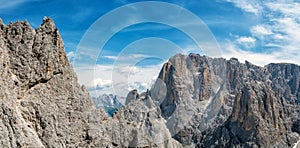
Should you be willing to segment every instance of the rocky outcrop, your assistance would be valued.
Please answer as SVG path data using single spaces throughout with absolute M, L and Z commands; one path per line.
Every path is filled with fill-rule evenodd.
M 219 122 L 224 122 L 229 115 L 233 101 L 231 101 L 231 95 L 226 91 L 225 78 L 226 73 L 223 69 L 226 65 L 226 59 L 214 59 L 207 57 L 201 57 L 195 54 L 191 54 L 187 56 L 179 54 L 170 59 L 163 67 L 155 84 L 151 90 L 154 100 L 158 101 L 162 112 L 162 116 L 167 120 L 167 126 L 173 136 L 177 138 L 181 142 L 188 144 L 192 143 L 193 135 L 191 132 L 195 131 L 202 132 L 201 130 L 195 129 L 195 125 L 203 130 Z M 222 117 L 217 115 L 221 109 L 223 112 Z M 188 127 L 193 129 L 187 129 L 185 133 L 181 131 Z M 178 134 L 184 135 L 186 136 L 178 136 Z
M 131 91 L 130 91 L 127 96 L 126 98 L 125 105 L 128 105 L 129 103 L 134 102 L 134 101 L 139 99 L 139 95 L 136 89 L 135 89 Z
M 52 20 L 45 17 L 41 26 L 34 30 L 27 21 L 12 23 L 7 26 L 0 21 L 0 147 L 110 147 L 180 147 L 181 145 L 171 137 L 164 123 L 164 119 L 160 116 L 159 109 L 154 105 L 149 95 L 145 93 L 140 95 L 141 100 L 137 100 L 120 109 L 111 119 L 103 110 L 95 108 L 85 87 L 78 84 L 76 75 L 73 70 L 68 60 L 64 51 L 64 46 L 60 35 Z
M 166 147 L 175 148 L 182 147 L 180 143 L 172 138 L 165 124 L 165 120 L 161 115 L 160 108 L 155 105 L 151 97 L 150 91 L 140 94 L 138 94 L 137 89 L 129 92 L 127 97 L 126 102 L 130 102 L 126 106 L 122 108 L 115 112 L 112 119 L 108 123 L 107 127 L 112 127 L 107 131 L 108 135 L 112 135 L 110 138 L 116 145 L 124 147 Z
M 234 58 L 227 60 L 218 57 L 214 59 L 196 54 L 191 54 L 187 56 L 179 54 L 171 58 L 163 67 L 160 73 L 159 78 L 152 90 L 153 99 L 158 101 L 162 112 L 162 116 L 167 120 L 167 126 L 174 138 L 185 145 L 195 144 L 199 147 L 268 147 L 272 146 L 281 147 L 292 147 L 300 138 L 299 128 L 300 108 L 299 91 L 300 67 L 293 64 L 270 64 L 264 67 L 256 66 L 246 61 L 244 65 Z M 165 95 L 158 89 L 166 87 Z
M 1 131 L 0 138 L 0 143 L 1 147 L 83 147 L 89 145 L 90 141 L 88 132 L 94 124 L 100 121 L 107 116 L 100 110 L 96 110 L 93 106 L 86 89 L 77 83 L 77 78 L 68 60 L 64 51 L 64 46 L 58 31 L 51 19 L 45 18 L 41 26 L 34 30 L 27 21 L 12 23 L 7 26 L 0 24 L 0 98 L 0 127 Z
M 126 99 L 126 106 L 122 107 L 109 118 L 103 110 L 95 108 L 85 88 L 77 83 L 77 78 L 66 56 L 60 34 L 51 19 L 45 18 L 41 26 L 36 29 L 32 28 L 28 22 L 18 22 L 5 25 L 0 21 L 0 147 L 181 147 L 185 146 L 200 147 L 296 147 L 296 142 L 299 146 L 300 132 L 300 67 L 294 64 L 270 64 L 264 67 L 256 66 L 246 61 L 244 65 L 234 58 L 227 60 L 220 58 L 211 58 L 197 54 L 183 55 L 179 54 L 174 56 L 164 65 L 154 86 L 146 92 L 139 94 L 136 90 L 130 91 Z

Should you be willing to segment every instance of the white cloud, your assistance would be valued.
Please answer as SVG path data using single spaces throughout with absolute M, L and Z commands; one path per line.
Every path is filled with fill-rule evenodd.
M 279 12 L 285 15 L 283 16 L 285 17 L 296 17 L 300 16 L 300 12 L 299 9 L 300 5 L 299 2 L 295 2 L 283 1 L 276 1 L 278 2 L 274 2 L 266 3 L 266 7 L 268 7 L 271 11 L 275 12 Z
M 95 79 L 86 86 L 92 88 L 109 89 L 110 88 L 113 82 L 111 81 L 113 80 L 104 80 L 100 78 L 97 78 Z
M 138 89 L 139 93 L 151 88 L 151 84 L 153 84 L 153 78 L 158 76 L 159 73 L 162 66 L 161 64 L 157 65 L 154 65 L 146 67 L 129 66 L 119 65 L 120 66 L 114 65 L 97 65 L 93 66 L 76 68 L 76 72 L 79 78 L 79 83 L 86 85 L 92 97 L 93 96 L 98 96 L 101 94 L 116 94 L 120 96 L 126 96 L 129 90 Z
M 149 55 L 141 54 L 131 54 L 130 53 L 129 58 L 144 58 L 149 57 Z
M 256 39 L 252 37 L 248 37 L 242 36 L 244 37 L 240 37 L 236 40 L 238 44 L 239 44 L 247 48 L 251 48 L 255 46 Z
M 138 93 L 144 92 L 148 89 L 150 89 L 149 84 L 145 82 L 132 82 L 128 84 L 128 91 L 130 91 L 134 89 L 137 89 L 138 91 Z
M 257 53 L 249 51 L 246 51 L 241 49 L 232 42 L 227 42 L 224 46 L 223 57 L 226 57 L 224 58 L 229 59 L 233 57 L 237 58 L 240 62 L 244 63 L 244 61 L 248 61 L 254 64 L 262 66 L 266 65 L 270 63 L 277 63 L 284 62 L 289 63 L 294 62 L 293 60 L 289 59 L 284 59 L 284 57 L 282 57 L 282 53 L 278 52 L 275 52 L 271 54 L 265 53 Z
M 227 0 L 225 1 L 233 3 L 236 7 L 237 7 L 245 11 L 245 12 L 252 13 L 256 15 L 257 15 L 261 12 L 262 8 L 260 4 L 259 5 L 259 1 L 253 0 L 249 1 L 241 0 Z
M 260 65 L 269 63 L 270 62 L 290 62 L 300 64 L 300 46 L 299 48 L 300 40 L 300 10 L 299 12 L 300 3 L 292 1 L 283 1 L 279 0 L 271 1 L 262 1 L 256 0 L 253 2 L 260 4 L 259 11 L 261 15 L 259 17 L 260 23 L 248 29 L 252 38 L 256 38 L 259 46 L 256 46 L 256 51 L 248 51 L 242 50 L 239 46 L 242 40 L 239 41 L 237 40 L 230 41 L 230 45 L 227 44 L 222 46 L 226 47 L 226 56 L 231 56 L 235 57 L 239 56 L 242 60 L 247 58 L 254 63 L 259 63 Z M 233 3 L 244 11 L 249 12 L 245 7 L 241 6 L 243 2 L 240 2 L 236 0 L 225 0 Z M 254 10 L 253 13 L 257 13 Z M 258 54 L 257 49 L 259 52 Z
M 134 66 L 125 66 L 123 67 L 122 65 L 120 68 L 119 66 L 116 70 L 117 72 L 122 73 L 135 74 L 141 71 L 138 67 Z
M 250 30 L 251 33 L 256 36 L 261 36 L 264 35 L 262 36 L 267 35 L 271 35 L 272 33 L 272 31 L 268 28 L 264 27 L 266 26 L 261 25 L 258 25 L 251 27 Z
M 251 37 L 243 37 L 245 36 L 238 38 L 237 41 L 239 43 L 255 43 L 256 39 Z
M 116 56 L 102 56 L 105 58 L 115 60 L 119 58 Z
M 141 54 L 126 54 L 117 56 L 113 55 L 108 55 L 100 56 L 100 61 L 102 57 L 108 59 L 114 60 L 118 60 L 119 63 L 129 63 L 133 61 L 140 60 L 138 59 L 143 59 L 148 57 L 151 55 Z

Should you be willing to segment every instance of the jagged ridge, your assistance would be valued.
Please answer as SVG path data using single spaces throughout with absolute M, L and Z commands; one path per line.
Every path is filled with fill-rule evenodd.
M 138 95 L 135 91 L 129 92 L 126 103 L 127 105 L 119 110 L 110 118 L 101 110 L 95 109 L 85 88 L 79 85 L 75 74 L 65 54 L 62 40 L 56 27 L 51 19 L 45 18 L 41 26 L 35 30 L 26 22 L 11 23 L 6 27 L 0 19 L 0 112 L 1 121 L 0 144 L 3 147 L 137 147 L 181 147 L 181 144 L 202 147 L 256 147 L 267 147 L 271 146 L 284 147 L 290 147 L 299 140 L 299 121 L 300 70 L 299 66 L 292 64 L 270 64 L 264 67 L 256 66 L 246 61 L 244 65 L 234 58 L 227 60 L 220 58 L 211 58 L 195 54 L 191 54 L 187 56 L 179 54 L 174 56 L 164 66 L 155 85 L 150 91 Z M 176 142 L 172 137 L 180 142 Z
M 7 27 L 2 23 L 0 23 L 0 98 L 0 114 L 1 120 L 0 125 L 1 129 L 0 144 L 3 147 L 71 147 L 86 146 L 90 144 L 89 133 L 89 129 L 94 126 L 94 123 L 98 122 L 105 118 L 105 114 L 98 116 L 99 111 L 94 108 L 91 102 L 87 91 L 77 83 L 77 78 L 65 54 L 63 42 L 59 33 L 52 20 L 45 17 L 41 26 L 36 29 L 32 28 L 27 21 L 23 22 L 10 23 Z
M 42 25 L 36 29 L 32 28 L 27 21 L 21 22 L 11 23 L 7 26 L 0 21 L 0 119 L 0 146 L 3 147 L 130 147 L 161 147 L 165 146 L 170 147 L 180 147 L 180 144 L 172 139 L 164 123 L 163 119 L 156 115 L 156 111 L 149 108 L 142 103 L 128 105 L 120 110 L 113 118 L 108 117 L 106 113 L 101 109 L 97 110 L 92 103 L 88 93 L 84 86 L 80 86 L 77 81 L 77 77 L 73 69 L 66 56 L 64 49 L 63 42 L 59 33 L 53 22 L 50 18 L 44 18 Z M 134 108 L 142 108 L 146 110 L 138 111 Z M 126 116 L 130 114 L 132 114 L 129 119 Z M 158 142 L 155 138 L 161 138 Z
M 200 147 L 209 147 L 213 146 L 222 147 L 232 147 L 236 146 L 243 147 L 267 147 L 271 146 L 284 147 L 291 147 L 300 138 L 299 134 L 300 106 L 300 101 L 299 97 L 300 91 L 300 67 L 294 64 L 270 64 L 263 67 L 256 66 L 247 61 L 243 64 L 234 58 L 227 60 L 220 58 L 211 58 L 195 54 L 191 54 L 187 56 L 179 54 L 171 58 L 163 67 L 160 73 L 158 81 L 152 90 L 153 99 L 161 102 L 160 107 L 162 111 L 162 115 L 167 121 L 168 128 L 177 140 L 184 144 L 190 144 L 195 143 Z M 162 80 L 167 88 L 165 97 L 154 93 L 162 93 L 159 91 L 162 86 Z M 187 117 L 187 111 L 191 112 Z M 176 126 L 178 129 L 171 129 Z

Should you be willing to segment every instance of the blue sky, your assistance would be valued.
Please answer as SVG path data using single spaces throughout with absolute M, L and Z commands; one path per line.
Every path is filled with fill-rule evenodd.
M 4 5 L 0 6 L 0 15 L 5 23 L 13 22 L 19 20 L 28 20 L 34 28 L 38 27 L 41 23 L 44 16 L 50 17 L 55 21 L 56 25 L 59 29 L 65 43 L 66 53 L 74 50 L 85 32 L 90 26 L 93 23 L 101 16 L 116 8 L 136 1 L 116 0 L 118 1 L 105 0 L 71 1 L 55 0 L 51 1 L 43 0 L 0 0 L 1 3 L 7 3 Z M 202 1 L 194 0 L 176 0 L 172 1 L 164 1 L 166 2 L 173 3 L 183 7 L 189 10 L 200 17 L 209 27 L 216 37 L 218 41 L 222 41 L 226 38 L 230 38 L 229 33 L 245 35 L 249 34 L 248 28 L 258 21 L 256 17 L 250 14 L 245 14 L 235 7 L 233 4 L 221 1 L 201 0 Z M 184 34 L 180 34 L 179 31 L 170 27 L 152 23 L 152 24 L 143 23 L 145 24 L 137 24 L 124 29 L 120 33 L 116 34 L 106 47 L 107 54 L 114 54 L 115 50 L 119 53 L 120 48 L 134 40 L 145 37 L 158 36 L 186 44 L 192 44 L 188 41 L 184 42 L 185 38 Z M 238 17 L 239 21 L 235 21 Z M 249 23 L 243 23 L 247 21 Z
M 129 90 L 137 86 L 143 90 L 148 87 L 159 71 L 161 64 L 167 60 L 170 56 L 178 52 L 186 53 L 195 52 L 202 54 L 207 54 L 200 50 L 194 40 L 187 34 L 181 30 L 168 25 L 154 22 L 134 23 L 134 17 L 143 17 L 143 15 L 154 15 L 162 11 L 168 16 L 180 16 L 176 14 L 168 14 L 168 10 L 158 9 L 145 10 L 145 13 L 128 15 L 126 12 L 113 18 L 121 21 L 116 23 L 122 24 L 124 20 L 133 21 L 131 25 L 123 28 L 112 36 L 105 44 L 101 50 L 100 54 L 84 55 L 85 51 L 82 49 L 77 53 L 78 46 L 92 25 L 105 15 L 111 13 L 114 9 L 141 1 L 121 0 L 77 0 L 72 1 L 54 0 L 50 1 L 44 0 L 0 0 L 0 16 L 5 23 L 14 22 L 18 20 L 28 20 L 35 29 L 40 25 L 44 16 L 51 17 L 54 21 L 60 32 L 65 43 L 65 49 L 69 57 L 71 62 L 86 63 L 83 67 L 75 67 L 79 77 L 80 83 L 84 84 L 92 91 L 97 89 L 96 93 L 116 93 L 117 84 L 124 84 L 118 86 L 122 88 L 126 82 Z M 220 56 L 225 58 L 236 57 L 242 62 L 246 59 L 255 64 L 262 65 L 273 62 L 287 62 L 300 63 L 299 53 L 300 33 L 300 5 L 299 1 L 287 0 L 253 0 L 249 1 L 233 0 L 166 0 L 161 2 L 166 2 L 183 8 L 178 10 L 178 14 L 183 13 L 180 11 L 189 11 L 203 21 L 214 36 L 220 47 L 221 52 Z M 177 18 L 175 23 L 197 32 L 195 25 L 186 18 Z M 125 74 L 126 81 L 117 80 L 120 75 L 114 73 L 121 73 Z M 89 59 L 93 56 L 97 56 L 97 61 L 88 63 Z M 92 38 L 101 39 L 101 32 Z M 125 89 L 120 92 L 123 96 L 128 89 Z M 86 47 L 87 50 L 96 47 Z M 112 31 L 115 27 L 107 28 Z M 105 29 L 102 34 L 106 34 Z

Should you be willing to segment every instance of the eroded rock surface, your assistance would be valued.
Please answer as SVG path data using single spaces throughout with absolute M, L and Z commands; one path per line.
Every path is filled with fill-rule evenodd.
M 300 104 L 299 93 L 300 67 L 294 64 L 270 64 L 264 67 L 256 66 L 246 61 L 244 65 L 234 58 L 227 60 L 220 58 L 211 58 L 196 54 L 184 55 L 178 54 L 171 58 L 163 67 L 160 73 L 159 78 L 152 90 L 153 99 L 160 103 L 162 115 L 167 121 L 167 126 L 173 137 L 183 144 L 188 145 L 195 144 L 199 147 L 268 147 L 272 146 L 281 147 L 291 147 L 300 139 L 299 132 Z M 160 89 L 166 90 L 164 95 Z
M 106 114 L 101 111 L 94 108 L 89 98 L 88 91 L 77 83 L 77 78 L 68 60 L 64 51 L 64 46 L 60 35 L 52 20 L 45 17 L 41 26 L 34 30 L 27 21 L 12 23 L 7 26 L 0 24 L 0 54 L 1 58 L 0 63 L 0 116 L 1 120 L 0 125 L 0 143 L 1 147 L 77 147 L 89 145 L 91 139 L 89 139 L 89 130 L 104 118 L 106 118 Z
M 164 65 L 154 86 L 151 90 L 140 94 L 135 90 L 129 92 L 126 101 L 126 105 L 117 111 L 110 117 L 102 110 L 94 107 L 85 88 L 77 83 L 77 78 L 66 56 L 60 34 L 51 19 L 45 18 L 41 26 L 36 29 L 32 28 L 28 22 L 18 22 L 5 25 L 0 21 L 0 147 L 175 147 L 189 146 L 194 147 L 293 147 L 300 140 L 300 102 L 299 98 L 300 92 L 300 67 L 294 64 L 270 64 L 264 67 L 256 66 L 248 62 L 241 63 L 235 58 L 228 60 L 220 58 L 211 58 L 197 54 L 183 55 L 179 54 L 174 56 Z
M 77 78 L 65 54 L 63 42 L 59 33 L 52 20 L 45 17 L 41 26 L 34 30 L 27 21 L 12 23 L 7 26 L 0 21 L 0 122 L 0 147 L 53 147 L 57 148 L 62 147 L 163 147 L 180 147 L 181 145 L 171 137 L 164 123 L 164 120 L 157 111 L 154 105 L 151 108 L 151 101 L 144 99 L 131 104 L 121 109 L 112 119 L 102 110 L 97 110 L 92 103 L 87 90 L 82 86 L 77 83 Z

